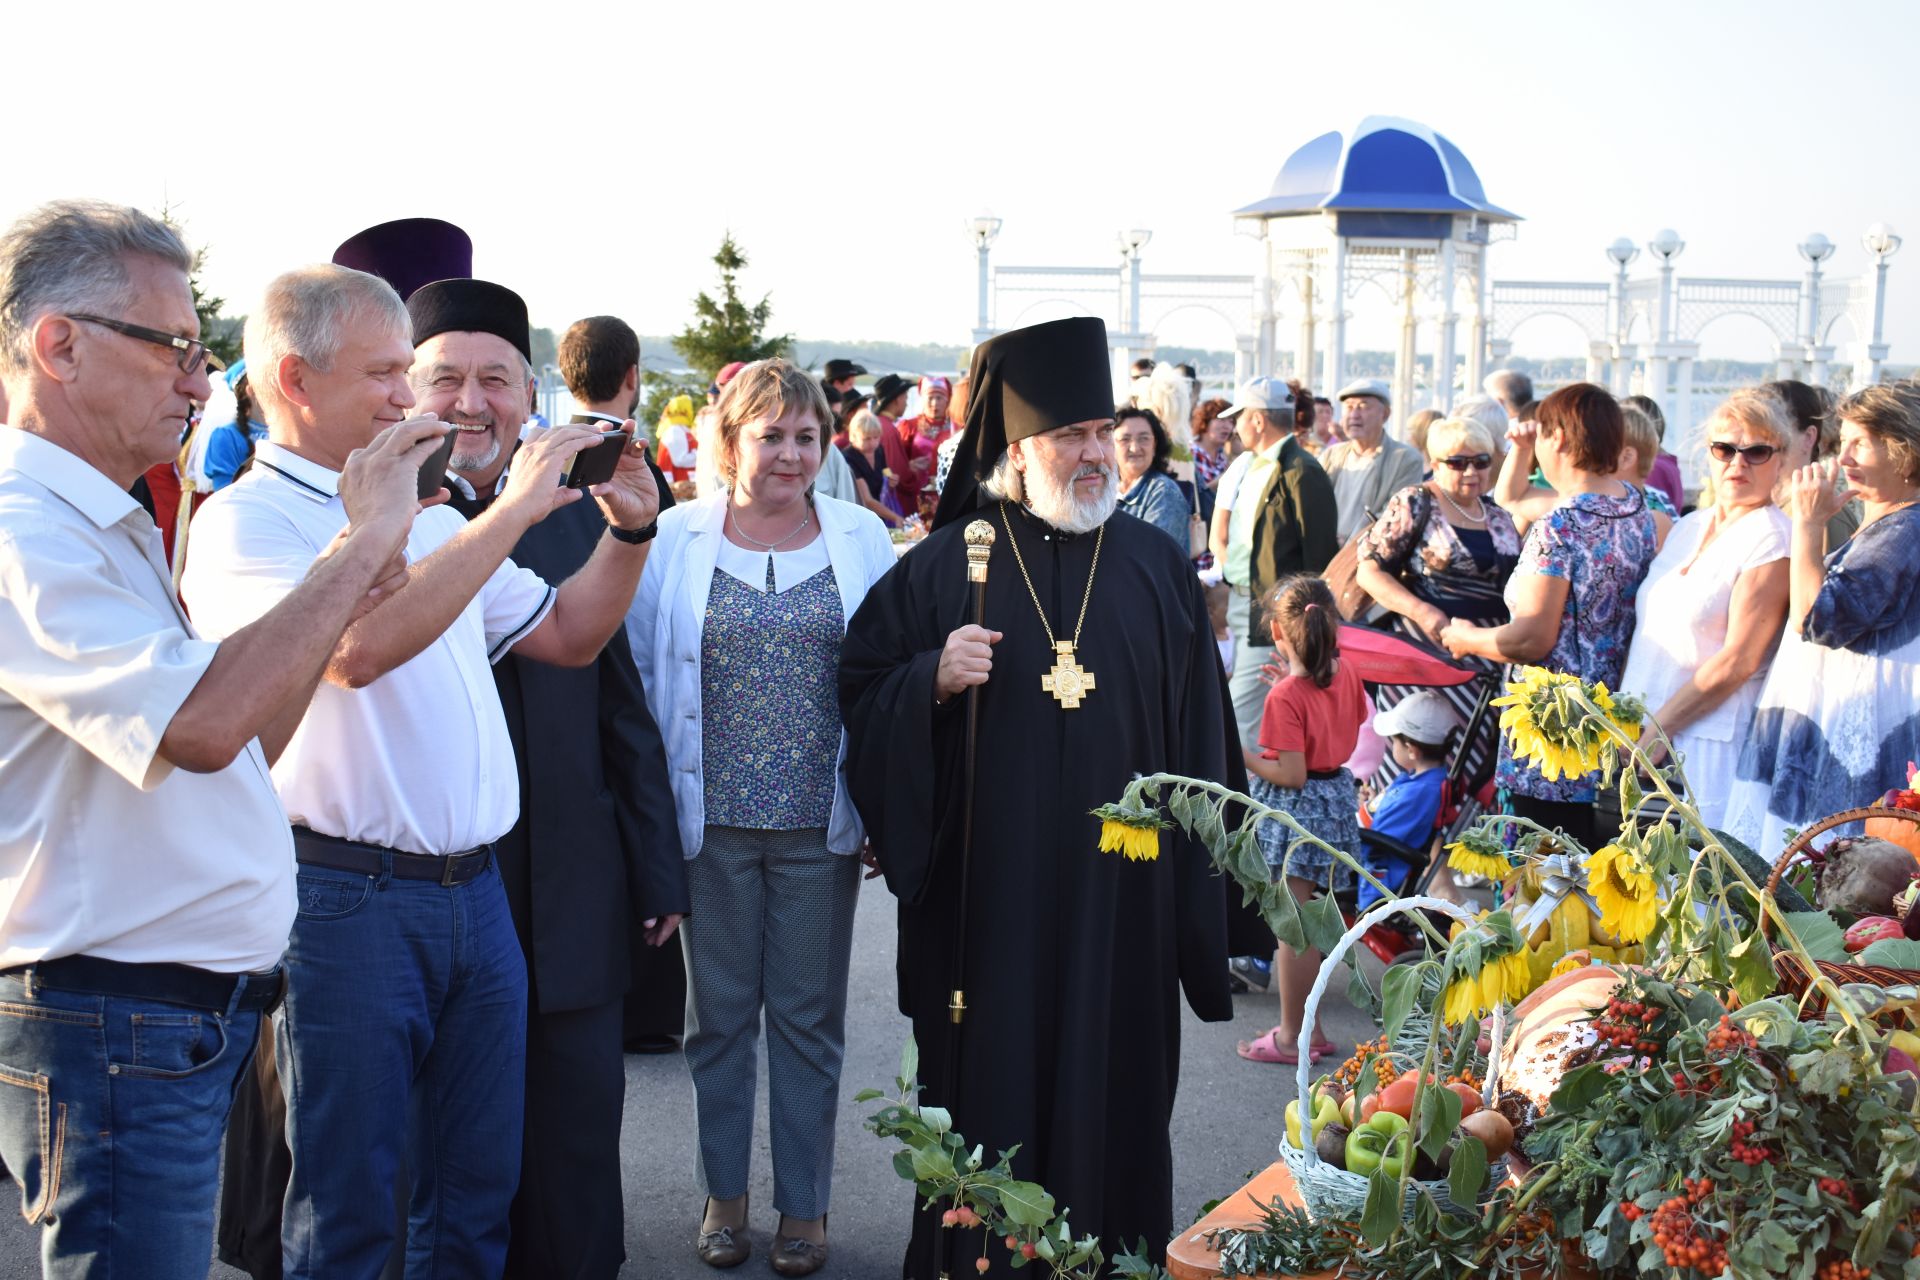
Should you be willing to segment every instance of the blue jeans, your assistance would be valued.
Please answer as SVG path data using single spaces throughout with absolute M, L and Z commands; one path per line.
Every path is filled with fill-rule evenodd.
M 497 1278 L 505 1266 L 509 1211 L 520 1170 L 527 993 L 525 967 L 497 867 L 458 887 L 300 866 L 298 876 L 299 911 L 287 954 L 289 988 L 277 1028 L 278 1069 L 287 1101 L 292 1170 L 283 1223 L 282 1248 L 286 1280 L 372 1280 L 380 1274 L 394 1246 L 394 1189 L 403 1157 L 412 1177 L 405 1275 Z
M 0 1156 L 20 1188 L 25 1219 L 41 1226 L 44 1277 L 139 1276 L 145 1280 L 204 1279 L 212 1250 L 221 1140 L 237 1084 L 250 1059 L 259 1028 L 259 1012 L 217 1013 L 149 1000 L 80 994 L 29 985 L 20 975 L 0 975 Z

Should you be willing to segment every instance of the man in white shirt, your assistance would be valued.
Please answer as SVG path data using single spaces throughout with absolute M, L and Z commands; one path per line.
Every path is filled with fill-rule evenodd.
M 1387 435 L 1386 426 L 1391 410 L 1390 393 L 1384 382 L 1363 378 L 1344 387 L 1339 394 L 1346 438 L 1323 453 L 1321 464 L 1333 484 L 1338 511 L 1336 533 L 1341 546 L 1383 509 L 1394 493 L 1421 480 L 1425 462 L 1418 450 Z
M 444 506 L 423 511 L 406 546 L 412 572 L 402 612 L 383 608 L 350 628 L 273 776 L 294 829 L 300 907 L 288 949 L 288 990 L 278 1044 L 293 1167 L 282 1234 L 284 1275 L 339 1280 L 378 1276 L 395 1244 L 391 1193 L 403 1155 L 412 1176 L 408 1272 L 465 1276 L 499 1276 L 505 1262 L 508 1210 L 520 1164 L 527 978 L 492 849 L 520 811 L 517 766 L 489 664 L 507 651 L 568 667 L 591 664 L 622 621 L 645 559 L 658 497 L 641 453 L 627 449 L 611 481 L 591 490 L 609 525 L 585 566 L 556 589 L 506 558 L 527 527 L 587 492 L 560 484 L 567 460 L 598 442 L 597 432 L 567 425 L 526 435 L 498 497 L 471 524 Z M 529 402 L 528 317 L 517 294 L 484 280 L 440 280 L 413 293 L 406 306 L 383 280 L 334 265 L 294 270 L 274 281 L 246 324 L 247 361 L 270 431 L 249 474 L 211 499 L 198 515 L 183 591 L 201 625 L 215 634 L 238 628 L 293 586 L 344 519 L 336 492 L 340 461 L 384 423 L 405 419 L 420 389 L 470 387 L 523 408 L 454 414 L 455 466 L 513 447 Z
M 345 627 L 407 583 L 401 550 L 416 512 L 415 476 L 441 432 L 420 426 L 367 433 L 339 476 L 343 519 L 278 602 L 216 645 L 200 638 L 175 599 L 158 531 L 126 491 L 143 471 L 174 456 L 191 407 L 209 397 L 208 360 L 188 282 L 191 257 L 172 230 L 132 208 L 64 201 L 31 212 L 0 237 L 0 368 L 11 424 L 0 428 L 0 771 L 0 1063 L 0 1156 L 22 1190 L 27 1219 L 43 1225 L 46 1272 L 204 1278 L 211 1253 L 220 1141 L 232 1095 L 283 980 L 278 967 L 295 909 L 293 851 L 267 769 L 299 719 Z

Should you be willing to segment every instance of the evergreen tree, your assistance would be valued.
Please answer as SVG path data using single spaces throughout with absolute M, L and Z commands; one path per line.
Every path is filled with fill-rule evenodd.
M 205 246 L 193 249 L 189 280 L 192 299 L 199 319 L 201 339 L 211 353 L 229 366 L 238 361 L 243 353 L 243 318 L 226 318 L 221 315 L 226 299 L 208 295 L 200 282 L 207 254 Z M 173 216 L 170 205 L 162 209 L 161 220 L 186 240 L 184 224 Z
M 734 361 L 754 361 L 784 354 L 792 343 L 792 334 L 764 335 L 771 316 L 770 294 L 750 307 L 740 299 L 736 275 L 749 261 L 728 232 L 713 260 L 720 270 L 720 295 L 717 301 L 704 291 L 693 300 L 697 319 L 672 340 L 675 348 L 705 380 L 711 380 L 723 366 Z

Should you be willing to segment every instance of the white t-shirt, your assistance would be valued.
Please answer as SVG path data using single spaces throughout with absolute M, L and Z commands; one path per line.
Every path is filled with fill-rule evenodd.
M 327 835 L 425 855 L 462 853 L 505 835 L 519 815 L 519 774 L 490 666 L 536 627 L 551 609 L 555 591 L 538 576 L 505 560 L 441 636 L 410 660 L 359 690 L 323 683 L 272 773 L 291 821 Z M 347 520 L 335 473 L 272 442 L 261 443 L 250 473 L 209 499 L 196 516 L 182 593 L 203 632 L 222 637 L 250 623 L 291 591 Z M 443 504 L 416 516 L 406 548 L 409 563 L 419 563 L 464 529 L 467 521 Z
M 212 663 L 217 646 L 200 638 L 175 600 L 158 530 L 130 495 L 72 453 L 36 436 L 0 425 L 0 743 L 0 968 L 79 953 L 127 963 L 178 963 L 229 974 L 270 968 L 283 954 L 296 909 L 292 842 L 260 746 L 254 741 L 226 768 L 206 775 L 176 770 L 158 751 L 167 726 Z

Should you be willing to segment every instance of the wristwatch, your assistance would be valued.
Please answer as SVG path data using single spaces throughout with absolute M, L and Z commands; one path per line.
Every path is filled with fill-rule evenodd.
M 632 545 L 638 545 L 646 543 L 655 537 L 658 531 L 658 522 L 657 518 L 646 526 L 635 530 L 627 530 L 608 524 L 608 531 L 617 541 Z

